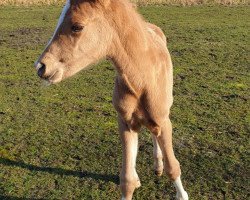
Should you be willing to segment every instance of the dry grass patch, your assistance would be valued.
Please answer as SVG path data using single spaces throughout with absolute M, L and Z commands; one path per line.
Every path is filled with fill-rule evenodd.
M 231 5 L 249 5 L 250 3 L 250 1 L 248 0 L 131 0 L 134 2 L 140 5 L 157 4 L 177 5 L 183 5 L 183 6 L 187 5 L 191 5 L 210 4 Z M 0 5 L 53 5 L 64 4 L 66 0 L 1 0 Z

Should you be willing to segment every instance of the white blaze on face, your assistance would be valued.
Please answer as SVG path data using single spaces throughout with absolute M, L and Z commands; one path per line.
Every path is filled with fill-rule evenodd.
M 54 38 L 59 28 L 64 20 L 65 16 L 67 12 L 70 7 L 70 0 L 67 0 L 65 5 L 59 18 L 58 23 L 55 30 L 53 35 L 51 39 L 49 41 L 45 48 L 45 49 L 50 45 Z M 41 65 L 40 64 L 37 60 L 35 63 L 35 67 L 37 71 L 38 71 Z
M 56 27 L 55 31 L 52 37 L 48 43 L 46 47 L 47 48 L 50 44 L 55 36 L 59 28 L 64 20 L 65 16 L 67 12 L 70 7 L 70 0 L 67 0 L 66 4 L 65 5 L 59 18 L 58 23 Z

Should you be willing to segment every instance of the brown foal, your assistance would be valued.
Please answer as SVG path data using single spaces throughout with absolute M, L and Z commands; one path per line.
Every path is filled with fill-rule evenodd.
M 51 83 L 57 83 L 68 77 L 73 75 L 88 66 L 104 58 L 111 60 L 116 68 L 117 74 L 113 98 L 113 104 L 118 113 L 119 130 L 123 149 L 123 155 L 122 168 L 120 178 L 120 185 L 122 193 L 122 199 L 130 200 L 136 187 L 140 187 L 140 181 L 136 171 L 136 160 L 138 145 L 138 133 L 142 125 L 147 127 L 151 132 L 154 148 L 154 168 L 157 175 L 162 175 L 163 168 L 175 185 L 177 192 L 177 200 L 187 200 L 188 196 L 183 188 L 180 177 L 181 173 L 180 166 L 174 154 L 172 143 L 172 126 L 169 118 L 170 110 L 173 100 L 172 90 L 173 88 L 173 69 L 170 55 L 166 45 L 166 39 L 161 29 L 154 25 L 144 21 L 140 15 L 136 12 L 136 8 L 127 0 L 67 0 L 59 20 L 57 27 L 53 36 L 46 48 L 38 60 L 35 65 L 39 76 Z

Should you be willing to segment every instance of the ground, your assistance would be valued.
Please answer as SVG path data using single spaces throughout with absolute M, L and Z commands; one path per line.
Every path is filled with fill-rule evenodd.
M 117 130 L 116 115 L 111 103 L 115 72 L 110 63 L 103 62 L 58 85 L 47 87 L 43 85 L 36 75 L 33 64 L 51 36 L 61 9 L 60 7 L 0 7 L 0 136 L 0 199 L 103 199 L 119 199 L 120 193 L 118 183 L 121 164 L 121 147 Z M 174 62 L 174 104 L 172 108 L 171 117 L 173 123 L 175 152 L 181 164 L 183 183 L 192 200 L 207 200 L 226 199 L 243 200 L 249 198 L 249 132 L 250 128 L 249 99 L 249 41 L 250 7 L 183 7 L 147 6 L 139 9 L 146 19 L 162 28 L 167 36 L 168 44 Z M 173 186 L 166 176 L 157 179 L 153 172 L 152 143 L 148 132 L 144 129 L 140 134 L 137 168 L 143 186 L 135 192 L 134 199 L 143 200 L 174 199 L 175 194 Z

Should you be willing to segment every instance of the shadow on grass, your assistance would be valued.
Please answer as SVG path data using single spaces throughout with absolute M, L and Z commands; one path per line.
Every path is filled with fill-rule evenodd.
M 30 170 L 30 171 L 47 172 L 47 173 L 59 175 L 64 176 L 72 176 L 82 178 L 91 178 L 96 180 L 100 180 L 108 182 L 112 182 L 116 184 L 120 183 L 119 182 L 119 176 L 115 175 L 111 175 L 101 174 L 84 171 L 77 171 L 69 170 L 58 168 L 46 167 L 42 167 L 24 163 L 24 162 L 13 161 L 9 159 L 4 158 L 0 158 L 0 164 L 10 166 L 14 166 L 19 167 Z M 1 200 L 1 195 L 0 198 Z
M 42 198 L 38 199 L 30 198 L 18 197 L 6 196 L 0 195 L 0 199 L 3 200 L 47 200 L 45 199 L 40 199 Z

